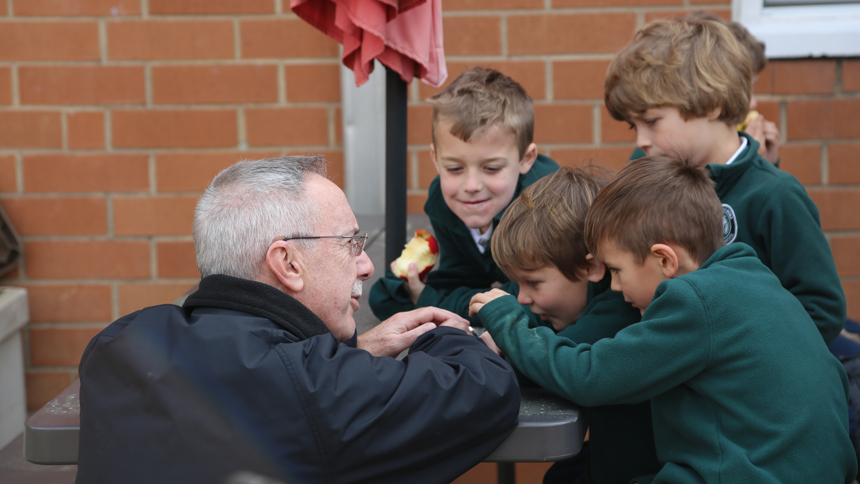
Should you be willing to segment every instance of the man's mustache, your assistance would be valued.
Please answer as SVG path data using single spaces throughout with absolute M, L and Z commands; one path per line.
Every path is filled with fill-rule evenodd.
M 356 280 L 356 281 L 353 286 L 351 296 L 354 297 L 359 297 L 362 295 L 363 289 L 363 281 L 361 280 Z

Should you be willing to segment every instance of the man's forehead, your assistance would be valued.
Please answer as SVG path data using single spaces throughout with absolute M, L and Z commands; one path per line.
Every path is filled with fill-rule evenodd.
M 309 193 L 319 205 L 321 216 L 320 224 L 324 229 L 335 230 L 337 234 L 346 235 L 358 233 L 359 227 L 357 221 L 344 193 L 336 184 L 321 176 L 313 174 L 308 177 Z

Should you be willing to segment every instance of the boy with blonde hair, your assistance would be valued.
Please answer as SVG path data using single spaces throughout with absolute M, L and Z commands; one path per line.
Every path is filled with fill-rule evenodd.
M 656 474 L 636 477 L 638 484 L 690 482 L 715 483 L 852 483 L 858 466 L 848 434 L 846 413 L 847 378 L 841 364 L 822 345 L 807 312 L 745 243 L 723 245 L 722 207 L 707 174 L 692 161 L 657 155 L 632 162 L 599 192 L 586 216 L 584 237 L 591 254 L 611 271 L 611 288 L 641 313 L 642 320 L 592 344 L 552 337 L 542 328 L 530 328 L 515 317 L 516 300 L 495 290 L 475 297 L 470 308 L 484 323 L 499 348 L 527 375 L 551 390 L 585 406 L 638 403 L 650 400 L 657 456 L 663 467 Z
M 370 306 L 377 318 L 384 319 L 398 312 L 425 306 L 441 307 L 466 317 L 471 296 L 498 283 L 511 292 L 517 290 L 493 261 L 489 245 L 494 228 L 509 204 L 523 189 L 559 167 L 554 161 L 538 153 L 533 141 L 534 113 L 532 100 L 522 87 L 511 78 L 493 69 L 474 67 L 463 73 L 446 88 L 431 99 L 433 107 L 431 157 L 439 174 L 431 184 L 424 209 L 430 220 L 439 246 L 439 266 L 422 281 L 414 264 L 409 271 L 407 280 L 400 279 L 390 270 L 372 286 L 369 297 Z
M 526 188 L 509 206 L 497 227 L 492 243 L 493 258 L 510 279 L 519 285 L 518 299 L 509 301 L 510 314 L 522 327 L 535 328 L 543 341 L 562 345 L 574 342 L 594 343 L 600 339 L 614 336 L 620 330 L 640 320 L 639 313 L 624 302 L 622 296 L 609 290 L 610 279 L 603 265 L 588 254 L 583 235 L 585 218 L 592 201 L 605 182 L 603 174 L 594 169 L 563 167 Z M 625 483 L 639 475 L 658 472 L 659 468 L 655 453 L 649 402 L 639 404 L 599 406 L 589 409 L 589 439 L 578 457 L 557 463 L 548 471 L 543 482 L 573 482 L 576 477 L 586 475 L 591 484 Z M 506 352 L 507 361 L 541 385 L 559 378 L 564 364 L 528 368 L 519 352 Z M 493 347 L 487 332 L 482 337 Z M 493 294 L 507 294 L 497 288 Z M 529 312 L 539 316 L 539 323 Z
M 707 169 L 716 184 L 716 191 L 723 204 L 724 243 L 743 242 L 750 245 L 764 264 L 774 272 L 785 288 L 797 297 L 814 322 L 825 342 L 831 344 L 845 325 L 846 309 L 844 296 L 829 245 L 822 232 L 818 210 L 800 183 L 791 175 L 779 170 L 758 154 L 758 143 L 748 134 L 735 130 L 747 114 L 752 87 L 749 54 L 721 21 L 674 19 L 656 21 L 643 27 L 610 64 L 605 85 L 605 103 L 613 118 L 627 121 L 637 133 L 637 146 L 649 156 L 668 154 L 690 156 Z

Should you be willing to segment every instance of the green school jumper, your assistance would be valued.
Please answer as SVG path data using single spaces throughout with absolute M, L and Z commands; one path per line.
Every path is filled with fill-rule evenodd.
M 793 176 L 775 167 L 757 153 L 760 144 L 747 134 L 740 132 L 748 141 L 748 147 L 730 165 L 712 164 L 705 165 L 716 184 L 716 191 L 723 205 L 724 217 L 724 238 L 726 243 L 742 242 L 751 246 L 764 264 L 776 274 L 783 286 L 798 298 L 828 345 L 834 341 L 844 326 L 847 314 L 845 298 L 829 245 L 823 234 L 818 210 L 800 182 Z M 645 155 L 638 148 L 631 157 L 631 161 Z
M 590 450 L 588 475 L 590 484 L 626 484 L 637 476 L 656 473 L 660 468 L 656 454 L 651 421 L 650 401 L 635 404 L 607 405 L 597 406 L 588 409 L 588 423 L 590 431 L 589 446 Z M 513 320 L 510 324 L 519 327 L 542 328 L 535 331 L 548 341 L 559 340 L 561 345 L 580 343 L 592 344 L 603 338 L 611 338 L 619 331 L 640 320 L 640 312 L 624 301 L 623 294 L 609 290 L 611 279 L 609 273 L 600 283 L 588 283 L 587 307 L 576 323 L 556 333 L 546 324 L 537 325 L 526 307 L 520 305 L 512 298 L 505 298 L 505 317 Z M 530 376 L 539 371 L 541 375 L 532 381 L 542 386 L 545 381 L 556 381 L 560 373 L 555 364 L 563 365 L 564 361 L 550 361 L 548 367 L 534 368 L 521 368 L 522 359 L 506 356 L 506 360 L 519 371 Z M 488 323 L 484 320 L 485 327 L 495 327 Z M 566 392 L 555 392 L 566 397 Z M 487 317 L 482 310 L 480 317 Z M 546 387 L 555 391 L 552 385 Z
M 593 344 L 580 344 L 550 335 L 545 328 L 531 329 L 517 321 L 513 297 L 498 298 L 483 307 L 479 315 L 506 356 L 537 383 L 581 405 L 590 406 L 651 401 L 657 455 L 663 466 L 657 475 L 640 477 L 638 483 L 852 483 L 857 471 L 857 461 L 847 430 L 847 377 L 842 366 L 818 340 L 816 330 L 799 301 L 782 287 L 781 283 L 746 244 L 738 243 L 718 249 L 698 270 L 661 283 L 640 322 L 620 330 L 614 338 L 604 338 Z
M 502 282 L 501 290 L 516 294 L 519 288 L 508 279 L 494 261 L 489 247 L 481 254 L 468 228 L 447 205 L 441 192 L 438 175 L 431 184 L 424 209 L 430 220 L 439 246 L 439 257 L 438 268 L 428 274 L 427 282 L 416 304 L 412 303 L 405 287 L 406 281 L 397 277 L 387 268 L 384 276 L 373 285 L 369 294 L 369 304 L 375 316 L 384 320 L 399 312 L 411 310 L 418 307 L 435 306 L 451 311 L 477 324 L 477 318 L 468 318 L 469 303 L 473 295 L 489 290 L 494 282 Z M 546 156 L 539 154 L 530 171 L 524 175 L 520 175 L 514 197 L 519 196 L 523 189 L 544 176 L 558 170 L 558 164 Z M 504 210 L 493 219 L 493 228 L 497 226 L 503 214 Z

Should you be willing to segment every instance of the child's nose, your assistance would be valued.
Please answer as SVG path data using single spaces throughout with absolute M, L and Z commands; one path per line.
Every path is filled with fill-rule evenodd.
M 637 132 L 637 137 L 636 144 L 638 148 L 643 149 L 645 148 L 650 147 L 651 143 L 647 136 L 641 132 Z
M 517 300 L 519 304 L 524 305 L 529 305 L 533 302 L 531 298 L 521 289 L 517 297 Z
M 464 188 L 468 192 L 476 192 L 482 190 L 482 184 L 481 179 L 479 175 L 475 173 L 471 173 L 467 175 Z

